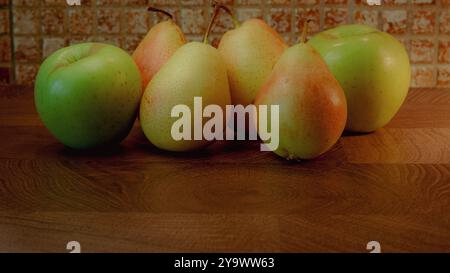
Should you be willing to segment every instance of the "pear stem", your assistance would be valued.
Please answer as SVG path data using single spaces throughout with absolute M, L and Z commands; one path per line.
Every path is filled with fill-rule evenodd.
M 217 6 L 222 9 L 230 16 L 232 21 L 235 28 L 238 28 L 240 26 L 240 22 L 238 21 L 236 17 L 231 10 L 227 6 L 220 3 L 219 1 L 213 0 L 212 6 L 215 7 Z
M 170 13 L 164 10 L 150 6 L 148 7 L 148 11 L 154 12 L 161 13 L 169 17 L 171 21 L 172 19 L 173 21 L 173 15 Z
M 304 23 L 303 28 L 303 29 L 300 40 L 301 43 L 305 43 L 307 34 L 308 34 L 309 28 L 309 23 L 313 20 L 309 19 Z
M 214 10 L 210 21 L 207 29 L 204 36 L 203 43 L 208 44 L 209 42 L 208 38 L 214 24 L 216 18 L 220 10 L 220 7 L 216 5 L 214 6 Z

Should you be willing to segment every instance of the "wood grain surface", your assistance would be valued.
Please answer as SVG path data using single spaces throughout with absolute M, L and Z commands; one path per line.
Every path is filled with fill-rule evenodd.
M 199 153 L 175 154 L 158 150 L 147 141 L 137 124 L 127 139 L 120 145 L 97 151 L 74 151 L 58 143 L 43 126 L 35 112 L 32 88 L 16 86 L 0 86 L 0 252 L 67 252 L 66 245 L 68 241 L 79 241 L 84 252 L 366 252 L 367 241 L 380 241 L 382 252 L 450 252 L 450 89 L 412 89 L 402 109 L 387 126 L 371 134 L 345 134 L 331 151 L 315 160 L 297 163 L 284 161 L 271 152 L 259 152 L 259 142 L 217 142 Z

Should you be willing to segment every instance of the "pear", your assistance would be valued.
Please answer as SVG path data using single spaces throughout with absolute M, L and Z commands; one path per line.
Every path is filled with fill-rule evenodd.
M 183 33 L 173 20 L 173 16 L 166 11 L 149 6 L 148 11 L 158 12 L 167 15 L 170 19 L 159 23 L 153 27 L 149 31 L 140 43 L 132 55 L 132 56 L 140 71 L 142 80 L 142 88 L 144 90 L 153 77 L 173 54 L 176 50 L 186 43 L 186 41 Z
M 257 95 L 254 105 L 279 105 L 279 146 L 274 152 L 283 158 L 299 160 L 315 158 L 330 149 L 338 140 L 345 126 L 347 115 L 346 101 L 343 89 L 330 71 L 318 52 L 311 46 L 305 43 L 307 28 L 305 24 L 301 42 L 287 49 L 280 57 L 267 81 Z
M 217 49 L 208 44 L 208 35 L 219 10 L 215 8 L 213 16 L 204 37 L 204 42 L 191 42 L 180 47 L 154 77 L 145 90 L 141 103 L 140 109 L 141 127 L 146 137 L 158 148 L 170 151 L 189 151 L 201 148 L 212 142 L 203 138 L 194 141 L 194 126 L 190 126 L 191 139 L 175 140 L 171 132 L 174 124 L 179 118 L 172 117 L 172 111 L 175 106 L 181 105 L 186 106 L 194 113 L 194 97 L 201 97 L 204 105 L 218 105 L 223 113 L 231 102 L 226 67 L 221 55 Z M 195 119 L 194 115 L 190 115 L 191 120 Z
M 230 90 L 233 104 L 238 104 L 247 105 L 252 103 L 257 93 L 265 82 L 270 74 L 276 62 L 283 52 L 288 47 L 279 34 L 269 26 L 262 20 L 258 19 L 250 19 L 240 24 L 227 7 L 222 5 L 218 5 L 223 9 L 232 17 L 235 27 L 224 34 L 219 44 L 218 49 L 225 61 L 227 68 L 230 85 Z

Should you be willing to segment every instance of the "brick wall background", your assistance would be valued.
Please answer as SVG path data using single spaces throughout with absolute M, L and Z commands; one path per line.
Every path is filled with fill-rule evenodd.
M 111 43 L 132 52 L 149 28 L 163 17 L 148 13 L 145 8 L 149 4 L 166 9 L 174 14 L 177 22 L 190 40 L 199 40 L 205 30 L 211 12 L 210 0 L 82 0 L 82 5 L 78 7 L 69 7 L 65 0 L 0 0 L 0 82 L 8 83 L 31 84 L 42 60 L 57 49 L 71 44 L 86 41 L 97 41 Z M 221 0 L 232 8 L 240 20 L 255 17 L 261 17 L 283 35 L 290 44 L 296 41 L 304 20 L 312 19 L 311 30 L 313 34 L 340 24 L 359 22 L 375 26 L 392 34 L 405 44 L 413 65 L 412 74 L 412 87 L 450 87 L 450 0 L 382 0 L 382 6 L 368 6 L 365 0 Z M 212 35 L 213 43 L 217 43 L 222 33 L 232 26 L 230 18 L 224 14 L 217 24 Z

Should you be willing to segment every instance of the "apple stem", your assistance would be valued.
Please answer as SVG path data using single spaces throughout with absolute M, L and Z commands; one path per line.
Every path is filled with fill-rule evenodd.
M 309 19 L 304 23 L 303 28 L 303 30 L 301 36 L 300 42 L 303 43 L 305 43 L 307 34 L 308 34 L 309 28 L 309 23 L 313 20 Z
M 223 9 L 231 18 L 232 21 L 235 28 L 238 28 L 240 26 L 240 22 L 238 21 L 236 17 L 231 10 L 227 6 L 220 3 L 219 1 L 213 0 L 212 5 L 214 7 L 219 6 L 219 8 Z
M 173 21 L 173 15 L 170 13 L 164 10 L 150 6 L 148 7 L 148 11 L 154 12 L 161 13 L 169 17 L 171 21 L 172 19 Z
M 216 18 L 220 10 L 220 7 L 216 5 L 214 5 L 214 10 L 210 21 L 204 36 L 203 42 L 206 44 L 210 43 L 209 42 L 208 38 L 214 24 Z

